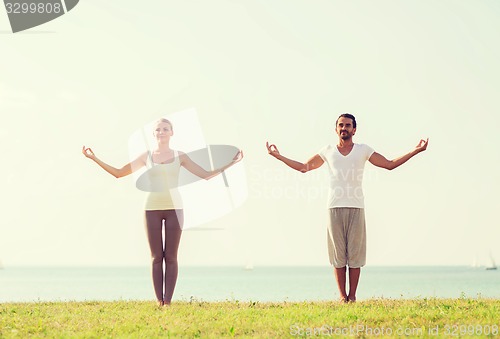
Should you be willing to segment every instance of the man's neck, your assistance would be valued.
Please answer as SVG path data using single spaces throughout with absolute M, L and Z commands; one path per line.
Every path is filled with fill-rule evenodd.
M 343 148 L 352 147 L 354 144 L 352 140 L 352 138 L 345 140 L 340 138 L 337 146 L 341 148 Z

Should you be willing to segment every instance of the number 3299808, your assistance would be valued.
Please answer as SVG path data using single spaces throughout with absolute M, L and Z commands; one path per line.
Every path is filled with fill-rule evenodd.
M 38 14 L 51 13 L 55 13 L 57 14 L 62 12 L 63 10 L 60 3 L 54 3 L 56 4 L 48 3 L 7 3 L 5 4 L 8 14 L 25 14 L 29 13 L 33 14 L 38 13 Z
M 478 335 L 476 336 L 487 335 L 498 335 L 499 331 L 498 325 L 469 325 L 444 325 L 444 336 L 460 336 L 469 335 L 473 336 Z

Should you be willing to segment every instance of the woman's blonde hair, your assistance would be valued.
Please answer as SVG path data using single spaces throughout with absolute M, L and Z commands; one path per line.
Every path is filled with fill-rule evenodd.
M 165 118 L 162 118 L 160 119 L 156 122 L 156 124 L 163 123 L 168 123 L 173 131 L 173 126 L 170 120 L 169 120 Z

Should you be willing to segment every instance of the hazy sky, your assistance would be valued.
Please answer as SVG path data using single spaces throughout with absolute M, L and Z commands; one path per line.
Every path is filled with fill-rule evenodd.
M 0 65 L 0 142 L 3 161 L 1 170 L 0 259 L 7 265 L 149 265 L 149 253 L 143 225 L 144 193 L 136 189 L 133 177 L 115 179 L 81 154 L 82 145 L 91 146 L 99 158 L 117 167 L 129 161 L 128 139 L 137 129 L 156 118 L 188 108 L 195 108 L 207 143 L 236 145 L 246 152 L 242 163 L 247 177 L 248 199 L 231 214 L 205 225 L 222 231 L 185 231 L 182 237 L 179 256 L 181 265 L 328 265 L 326 238 L 326 191 L 328 182 L 326 166 L 308 174 L 298 174 L 267 154 L 265 141 L 274 142 L 285 156 L 304 162 L 326 144 L 337 142 L 333 124 L 340 113 L 349 112 L 357 117 L 358 129 L 354 142 L 365 143 L 390 159 L 408 153 L 421 138 L 430 137 L 429 148 L 392 173 L 367 164 L 364 185 L 368 235 L 368 265 L 470 265 L 476 256 L 484 265 L 490 251 L 500 262 L 498 208 L 500 154 L 498 148 L 500 69 L 500 3 L 496 1 L 290 1 L 217 0 L 209 1 L 111 1 L 84 0 L 65 16 L 23 33 L 12 34 L 4 9 L 0 9 L 1 60 Z

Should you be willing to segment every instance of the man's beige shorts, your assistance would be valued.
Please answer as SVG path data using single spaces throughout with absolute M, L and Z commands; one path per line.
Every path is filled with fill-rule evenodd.
M 366 229 L 364 209 L 358 208 L 329 208 L 329 217 L 330 223 L 327 229 L 327 236 L 330 264 L 337 268 L 348 266 L 352 268 L 358 268 L 366 265 Z

